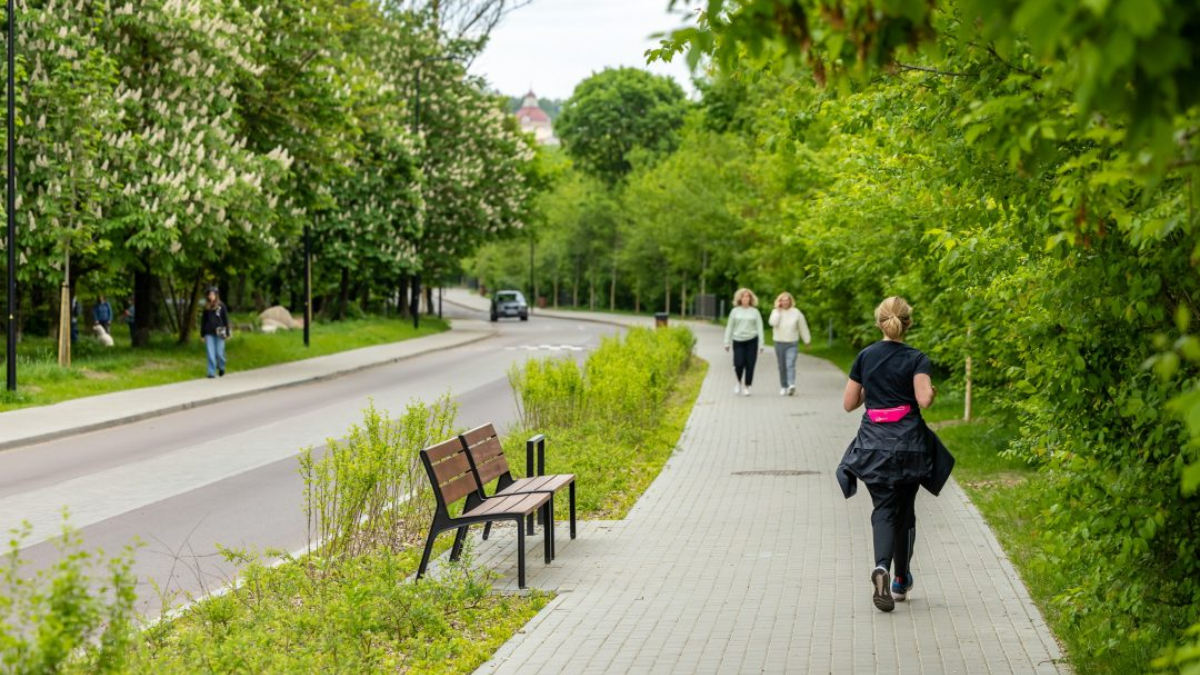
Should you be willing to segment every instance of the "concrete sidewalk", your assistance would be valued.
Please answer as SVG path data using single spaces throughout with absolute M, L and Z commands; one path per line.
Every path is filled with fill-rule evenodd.
M 338 376 L 478 341 L 495 335 L 495 328 L 485 321 L 454 320 L 450 332 L 353 350 L 241 372 L 234 371 L 219 379 L 202 378 L 161 386 L 136 389 L 66 401 L 61 403 L 0 413 L 0 450 L 47 441 L 55 438 L 98 430 L 187 409 Z
M 845 375 L 829 363 L 801 355 L 799 389 L 795 397 L 780 397 L 771 352 L 761 358 L 753 397 L 734 397 L 731 361 L 722 350 L 719 328 L 698 327 L 698 353 L 712 365 L 676 453 L 625 520 L 585 523 L 574 542 L 560 529 L 558 558 L 550 567 L 541 564 L 541 535 L 529 538 L 529 586 L 557 591 L 557 597 L 521 632 L 506 644 L 478 673 L 875 673 L 1069 673 L 1046 625 L 988 526 L 953 480 L 938 499 L 923 491 L 917 501 L 918 530 L 912 598 L 887 615 L 873 608 L 869 578 L 873 560 L 869 518 L 871 503 L 864 490 L 850 500 L 843 499 L 833 472 L 859 418 L 840 409 Z M 500 587 L 515 590 L 514 531 L 499 529 L 490 541 L 474 543 L 477 562 L 504 574 Z M 555 469 L 553 441 L 547 449 L 549 470 Z

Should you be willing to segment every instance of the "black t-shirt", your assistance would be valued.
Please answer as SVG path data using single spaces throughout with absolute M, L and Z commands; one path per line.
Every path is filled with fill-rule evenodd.
M 871 409 L 884 409 L 907 405 L 919 410 L 912 379 L 917 373 L 931 374 L 931 362 L 923 352 L 902 342 L 881 340 L 862 350 L 857 356 L 851 368 L 849 378 L 864 387 L 866 408 Z

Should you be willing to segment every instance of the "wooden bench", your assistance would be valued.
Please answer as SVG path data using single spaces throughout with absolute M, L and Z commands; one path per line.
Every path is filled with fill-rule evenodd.
M 525 518 L 541 511 L 547 525 L 544 546 L 546 565 L 552 560 L 552 545 L 553 513 L 550 509 L 551 495 L 543 493 L 533 493 L 485 498 L 467 453 L 459 438 L 453 438 L 420 451 L 420 457 L 430 480 L 436 500 L 436 509 L 417 574 L 419 580 L 426 571 L 436 538 L 441 533 L 452 529 L 458 531 L 451 553 L 451 561 L 459 558 L 468 527 L 472 524 L 510 520 L 516 522 L 518 537 L 518 586 L 525 589 Z M 465 499 L 463 511 L 457 518 L 450 515 L 450 506 Z
M 502 446 L 493 424 L 487 424 L 471 430 L 459 436 L 462 446 L 466 451 L 477 481 L 485 486 L 496 479 L 497 483 L 493 497 L 504 497 L 523 494 L 548 494 L 552 496 L 566 487 L 569 493 L 570 539 L 576 539 L 576 483 L 574 474 L 543 475 L 545 438 L 540 435 L 531 438 L 527 443 L 527 478 L 514 479 Z M 548 522 L 546 536 L 551 540 L 551 557 L 555 555 L 553 524 Z M 540 449 L 537 475 L 534 475 L 533 458 L 534 446 Z M 486 524 L 483 537 L 486 541 L 490 533 L 490 524 Z M 528 523 L 528 530 L 531 535 L 534 531 L 532 516 Z M 549 509 L 553 512 L 553 498 Z

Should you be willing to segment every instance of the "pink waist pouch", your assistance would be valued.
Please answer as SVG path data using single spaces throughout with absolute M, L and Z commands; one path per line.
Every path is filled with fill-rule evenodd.
M 884 409 L 868 409 L 867 413 L 870 420 L 875 423 L 892 423 L 897 422 L 906 416 L 911 410 L 911 406 L 906 405 Z

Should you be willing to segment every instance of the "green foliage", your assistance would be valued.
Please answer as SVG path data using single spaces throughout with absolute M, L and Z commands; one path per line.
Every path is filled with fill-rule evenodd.
M 470 565 L 466 555 L 461 563 L 448 565 L 436 576 L 417 582 L 405 581 L 415 570 L 419 557 L 418 549 L 397 553 L 381 548 L 325 568 L 323 559 L 303 559 L 272 567 L 254 563 L 241 570 L 242 585 L 233 592 L 194 605 L 179 618 L 149 627 L 130 656 L 128 672 L 167 675 L 201 672 L 304 673 L 327 672 L 350 673 L 399 672 L 468 673 L 480 665 L 549 600 L 538 592 L 526 597 L 490 594 L 490 580 Z M 78 670 L 89 673 L 90 661 Z
M 128 652 L 133 642 L 135 590 L 136 580 L 130 571 L 132 552 L 106 560 L 103 553 L 83 551 L 82 535 L 65 526 L 62 536 L 55 541 L 59 554 L 58 560 L 49 567 L 30 574 L 20 556 L 21 543 L 29 533 L 27 524 L 24 530 L 13 532 L 0 581 L 0 671 L 14 675 L 35 675 L 65 672 L 79 654 L 84 653 L 92 666 L 88 672 L 100 675 L 127 672 Z
M 424 525 L 432 519 L 432 494 L 418 456 L 420 450 L 453 436 L 458 404 L 445 395 L 429 406 L 419 401 L 409 404 L 402 415 L 394 419 L 371 404 L 364 412 L 363 424 L 352 427 L 344 441 L 330 440 L 324 453 L 317 457 L 311 448 L 300 455 L 300 471 L 305 483 L 305 510 L 308 520 L 310 550 L 320 559 L 333 560 L 362 555 L 375 550 L 402 552 L 424 534 Z
M 621 180 L 634 167 L 630 153 L 639 148 L 658 153 L 669 152 L 676 146 L 678 129 L 682 126 L 688 105 L 681 87 L 669 78 L 633 68 L 608 68 L 580 82 L 564 106 L 555 128 L 567 151 L 582 167 L 611 186 Z
M 679 327 L 667 329 L 631 329 L 624 338 L 609 338 L 579 366 L 573 359 L 531 360 L 509 372 L 521 415 L 521 427 L 509 433 L 504 442 L 510 457 L 523 457 L 525 437 L 539 432 L 547 437 L 547 471 L 576 473 L 580 484 L 590 486 L 579 494 L 579 508 L 584 517 L 621 518 L 656 476 L 674 450 L 701 386 L 706 366 L 691 355 L 695 338 L 689 330 Z

